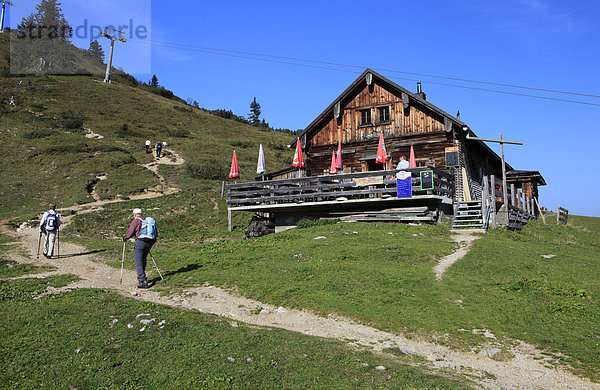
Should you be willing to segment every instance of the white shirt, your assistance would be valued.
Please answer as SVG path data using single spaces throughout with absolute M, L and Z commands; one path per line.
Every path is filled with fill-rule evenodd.
M 151 144 L 150 140 L 147 140 L 145 144 L 146 146 L 150 146 Z
M 401 160 L 398 164 L 397 166 L 397 170 L 409 169 L 409 162 L 405 160 Z

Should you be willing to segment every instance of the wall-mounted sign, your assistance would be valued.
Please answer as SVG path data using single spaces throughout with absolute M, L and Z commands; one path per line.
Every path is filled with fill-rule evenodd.
M 459 164 L 458 147 L 449 147 L 445 148 L 445 154 L 446 166 L 448 167 L 459 166 Z
M 433 170 L 428 170 L 426 171 L 421 171 L 420 173 L 421 185 L 421 190 L 433 190 L 434 188 Z

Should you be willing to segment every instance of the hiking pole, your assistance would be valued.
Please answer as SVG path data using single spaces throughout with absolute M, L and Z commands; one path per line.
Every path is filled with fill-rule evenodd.
M 163 283 L 165 282 L 163 277 L 158 267 L 157 268 L 157 264 L 151 252 L 149 252 L 150 255 L 154 264 L 154 265 L 158 272 L 160 276 Z
M 60 230 L 58 226 L 57 228 L 57 238 L 58 242 L 57 255 L 57 259 L 60 259 Z
M 125 256 L 125 248 L 126 242 L 123 242 L 123 246 L 122 261 L 121 273 L 120 284 L 122 284 L 123 276 L 123 272 Z
M 39 259 L 39 255 L 41 242 L 42 232 L 40 232 L 39 235 L 38 243 L 37 256 L 38 261 Z

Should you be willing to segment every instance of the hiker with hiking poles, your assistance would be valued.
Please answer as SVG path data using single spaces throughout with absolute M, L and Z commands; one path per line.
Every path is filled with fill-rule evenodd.
M 125 247 L 126 241 L 135 236 L 134 258 L 137 274 L 138 284 L 137 288 L 146 289 L 150 287 L 147 282 L 145 270 L 147 261 L 148 254 L 153 255 L 149 252 L 156 241 L 158 235 L 155 221 L 151 218 L 143 218 L 143 214 L 141 209 L 137 208 L 133 210 L 133 219 L 127 232 L 123 239 L 123 251 L 121 273 L 121 284 L 122 280 L 125 254 Z M 162 276 L 152 256 L 154 264 L 162 280 Z
M 39 229 L 40 237 L 38 243 L 38 259 L 39 257 L 40 242 L 43 234 L 44 238 L 43 255 L 49 259 L 53 256 L 55 240 L 59 232 L 59 228 L 61 223 L 59 214 L 55 211 L 56 205 L 52 203 L 49 206 L 49 211 L 45 212 L 40 222 Z M 59 256 L 60 258 L 60 248 L 59 250 Z

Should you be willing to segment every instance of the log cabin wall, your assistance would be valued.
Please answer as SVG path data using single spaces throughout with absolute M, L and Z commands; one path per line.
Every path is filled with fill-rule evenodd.
M 380 133 L 384 133 L 386 149 L 391 158 L 385 169 L 391 169 L 397 164 L 401 155 L 409 156 L 410 145 L 413 145 L 417 159 L 417 165 L 431 165 L 446 170 L 445 159 L 445 148 L 453 145 L 453 132 L 445 132 L 444 117 L 413 100 L 406 108 L 407 97 L 401 92 L 394 91 L 375 81 L 370 86 L 363 80 L 359 87 L 359 92 L 341 101 L 339 118 L 335 118 L 332 111 L 323 118 L 307 138 L 306 153 L 311 175 L 319 175 L 328 172 L 331 162 L 331 151 L 337 147 L 337 142 L 341 141 L 345 171 L 354 172 L 375 169 L 372 161 L 375 157 Z M 363 114 L 367 110 L 370 114 L 370 124 L 363 124 Z

